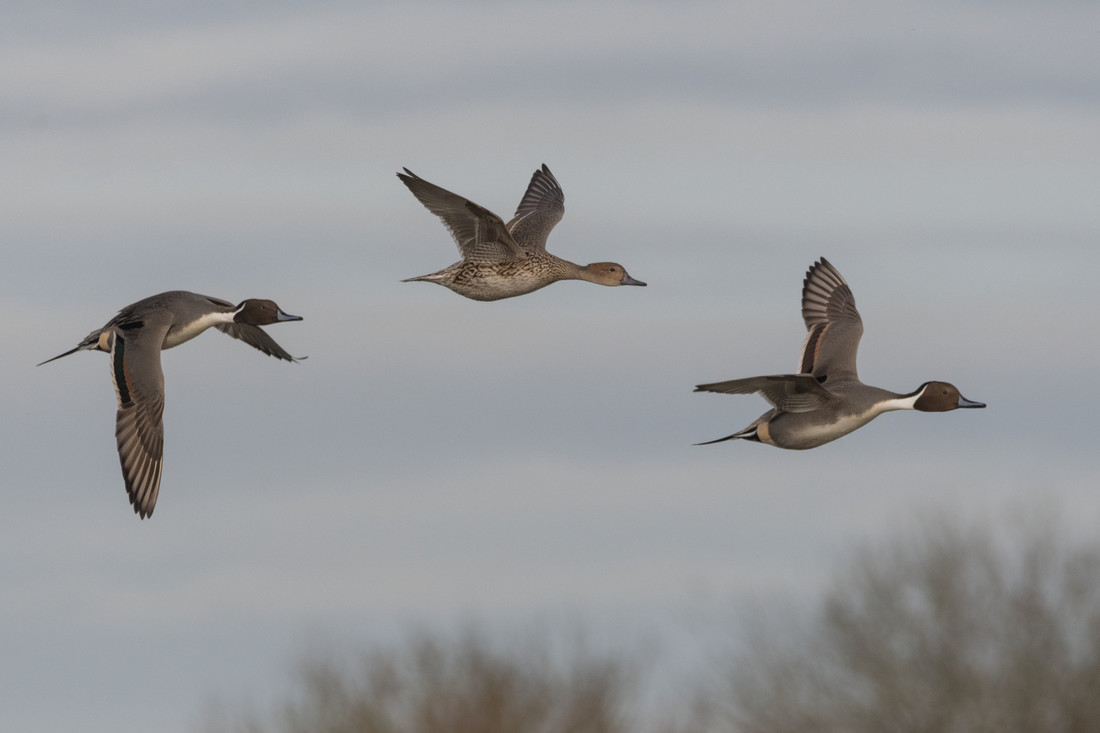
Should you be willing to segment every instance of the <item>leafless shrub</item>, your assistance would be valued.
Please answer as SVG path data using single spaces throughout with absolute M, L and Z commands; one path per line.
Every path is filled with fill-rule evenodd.
M 1052 522 L 1029 528 L 1018 523 L 1000 534 L 943 519 L 925 521 L 910 537 L 858 549 L 814 614 L 803 624 L 764 624 L 753 629 L 735 659 L 725 690 L 709 697 L 712 718 L 705 729 L 757 733 L 1061 733 L 1100 730 L 1100 547 L 1070 548 L 1060 541 Z
M 417 635 L 406 642 L 356 657 L 318 652 L 301 662 L 291 699 L 265 715 L 246 712 L 222 716 L 206 726 L 210 733 L 636 733 L 1067 733 L 1100 730 L 1100 544 L 1073 547 L 1062 541 L 1054 523 L 1015 523 L 998 531 L 941 518 L 926 520 L 912 533 L 856 549 L 819 603 L 809 612 L 769 613 L 735 632 L 738 648 L 724 656 L 718 675 L 699 676 L 704 693 L 658 694 L 659 710 L 641 703 L 639 664 L 595 653 L 581 642 L 561 644 L 535 634 L 517 646 L 503 636 L 472 632 L 456 637 Z M 661 655 L 649 655 L 644 668 L 651 681 Z
M 208 731 L 303 733 L 625 733 L 631 729 L 624 721 L 624 705 L 631 675 L 623 662 L 595 659 L 576 648 L 565 652 L 534 644 L 522 652 L 505 652 L 476 633 L 469 633 L 454 641 L 421 634 L 396 649 L 366 653 L 357 663 L 345 664 L 330 656 L 305 660 L 298 669 L 300 685 L 294 699 L 272 714 L 269 722 L 254 714 L 238 714 L 233 722 L 223 710 L 218 721 L 208 721 Z

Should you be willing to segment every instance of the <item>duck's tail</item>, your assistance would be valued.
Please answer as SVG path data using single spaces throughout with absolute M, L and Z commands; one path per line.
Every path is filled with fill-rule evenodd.
M 444 285 L 447 279 L 448 273 L 444 271 L 440 271 L 420 276 L 404 279 L 400 282 L 409 282 L 420 281 L 431 282 Z
M 81 345 L 52 358 L 46 360 L 36 365 L 37 366 L 41 366 L 45 364 L 61 358 L 72 354 L 80 350 L 89 348 Z
M 98 330 L 93 332 L 74 348 L 38 364 L 35 366 L 40 366 L 72 354 L 81 350 L 102 350 L 100 344 L 100 338 L 103 331 Z
M 741 439 L 756 442 L 761 442 L 757 432 L 757 425 L 753 425 L 734 434 L 717 439 L 709 441 L 693 444 L 696 445 L 708 445 L 731 440 L 736 440 Z

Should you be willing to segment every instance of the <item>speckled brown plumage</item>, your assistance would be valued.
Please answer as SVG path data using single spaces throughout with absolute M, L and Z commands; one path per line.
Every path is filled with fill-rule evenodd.
M 487 209 L 418 177 L 406 168 L 398 177 L 427 209 L 437 215 L 451 233 L 462 256 L 461 260 L 437 272 L 404 280 L 404 282 L 423 281 L 440 284 L 467 298 L 488 301 L 523 295 L 561 280 L 575 279 L 610 286 L 646 284 L 630 277 L 622 266 L 612 262 L 600 262 L 581 266 L 546 252 L 546 241 L 551 231 L 564 214 L 564 193 L 547 166 L 541 168 L 536 170 L 512 220 L 505 224 L 501 218 Z

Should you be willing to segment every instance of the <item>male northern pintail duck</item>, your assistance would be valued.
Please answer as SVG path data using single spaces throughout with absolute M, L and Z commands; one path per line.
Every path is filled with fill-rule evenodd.
M 219 299 L 185 291 L 171 291 L 149 297 L 125 307 L 103 327 L 93 331 L 73 349 L 43 362 L 38 366 L 82 350 L 108 351 L 119 406 L 116 417 L 116 441 L 126 488 L 135 512 L 143 519 L 152 514 L 158 495 L 162 469 L 164 386 L 160 351 L 177 346 L 197 336 L 211 326 L 256 348 L 266 354 L 283 360 L 297 361 L 258 326 L 285 321 L 299 321 L 302 317 L 285 314 L 272 300 L 248 299 L 238 305 Z
M 910 409 L 932 412 L 950 411 L 959 408 L 984 408 L 985 404 L 968 400 L 951 383 L 927 381 L 910 394 L 901 394 L 863 384 L 857 377 L 856 358 L 863 327 L 851 290 L 841 275 L 824 257 L 809 268 L 802 289 L 802 313 L 808 332 L 800 358 L 800 373 L 747 378 L 697 386 L 695 390 L 732 394 L 759 393 L 774 407 L 746 428 L 732 435 L 699 445 L 738 439 L 750 440 L 789 449 L 810 449 L 839 438 L 863 426 L 886 411 Z
M 396 175 L 427 209 L 441 218 L 455 240 L 463 260 L 435 273 L 407 279 L 402 282 L 425 281 L 440 284 L 467 298 L 490 301 L 526 294 L 560 280 L 582 280 L 608 286 L 632 285 L 643 286 L 647 284 L 631 278 L 620 264 L 609 262 L 599 262 L 581 266 L 550 254 L 546 250 L 547 237 L 564 214 L 564 193 L 545 163 L 540 170 L 536 170 L 512 220 L 506 224 L 494 213 L 464 198 L 426 181 L 407 170 Z

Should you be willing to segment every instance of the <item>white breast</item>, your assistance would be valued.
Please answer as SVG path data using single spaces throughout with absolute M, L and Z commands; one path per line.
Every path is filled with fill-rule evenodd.
M 162 349 L 172 348 L 194 338 L 207 329 L 220 323 L 229 323 L 233 322 L 234 313 L 208 313 L 188 323 L 174 325 L 166 335 Z

